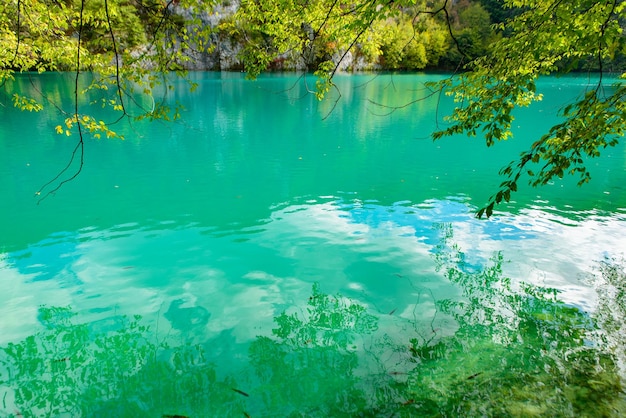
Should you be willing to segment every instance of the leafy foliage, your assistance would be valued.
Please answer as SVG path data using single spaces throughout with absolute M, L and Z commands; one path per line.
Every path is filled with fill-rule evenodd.
M 424 1 L 359 1 L 347 4 L 331 0 L 318 0 L 306 2 L 287 0 L 260 1 L 250 0 L 242 3 L 234 18 L 221 27 L 243 43 L 242 59 L 249 76 L 254 77 L 268 68 L 285 69 L 285 60 L 290 61 L 289 68 L 315 71 L 320 79 L 318 98 L 322 98 L 328 87 L 333 76 L 339 68 L 349 68 L 362 58 L 365 63 L 359 68 L 413 70 L 439 66 L 441 57 L 450 49 L 448 23 L 436 18 L 446 10 L 448 2 L 433 6 Z M 489 30 L 489 17 L 485 14 L 485 27 Z M 349 63 L 344 62 L 351 53 Z
M 530 1 L 506 1 L 506 6 L 523 11 L 510 21 L 497 25 L 498 29 L 509 34 L 492 45 L 489 54 L 475 60 L 468 67 L 469 71 L 461 75 L 454 81 L 445 82 L 446 93 L 453 96 L 458 105 L 448 119 L 450 126 L 434 134 L 434 138 L 463 133 L 474 136 L 479 133 L 484 136 L 487 146 L 512 137 L 513 109 L 523 107 L 543 98 L 536 90 L 535 82 L 540 75 L 575 70 L 582 61 L 595 60 L 597 68 L 601 73 L 607 63 L 624 51 L 625 40 L 620 22 L 624 16 L 626 4 L 618 1 L 598 2 L 585 0 L 544 2 Z M 501 174 L 509 178 L 501 183 L 499 191 L 491 197 L 489 204 L 478 212 L 478 216 L 491 215 L 495 204 L 509 200 L 511 193 L 516 191 L 522 174 L 528 175 L 532 186 L 545 184 L 565 174 L 576 174 L 580 176 L 579 184 L 588 183 L 590 176 L 585 164 L 587 159 L 599 156 L 603 148 L 616 145 L 624 133 L 626 116 L 624 102 L 625 86 L 620 82 L 607 89 L 601 76 L 597 84 L 576 101 L 563 108 L 561 114 L 564 119 L 531 145 L 531 149 L 521 154 L 520 158 L 502 169 Z M 530 168 L 529 163 L 538 164 L 538 171 Z

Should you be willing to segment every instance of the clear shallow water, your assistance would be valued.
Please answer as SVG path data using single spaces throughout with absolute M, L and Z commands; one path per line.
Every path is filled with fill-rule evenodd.
M 588 394 L 562 398 L 536 388 L 555 386 L 553 373 L 537 379 L 537 370 L 565 368 L 577 372 L 577 364 L 568 363 L 560 353 L 590 345 L 569 328 L 582 329 L 596 310 L 596 293 L 588 278 L 602 259 L 621 256 L 626 248 L 626 163 L 623 144 L 591 162 L 593 183 L 579 189 L 571 179 L 538 189 L 524 188 L 490 220 L 476 220 L 472 215 L 501 181 L 496 172 L 551 122 L 560 103 L 584 90 L 585 79 L 545 79 L 539 85 L 546 99 L 518 116 L 518 139 L 487 150 L 477 139 L 451 138 L 434 143 L 427 137 L 451 104 L 444 98 L 438 107 L 435 98 L 390 113 L 388 106 L 400 106 L 422 96 L 419 85 L 427 76 L 339 76 L 340 100 L 318 103 L 296 76 L 267 76 L 250 83 L 238 74 L 194 74 L 200 88 L 190 97 L 181 84 L 175 95 L 187 107 L 181 122 L 119 124 L 127 140 L 88 140 L 82 175 L 39 204 L 34 194 L 65 165 L 76 139 L 53 133 L 63 117 L 56 113 L 30 114 L 15 112 L 5 98 L 0 129 L 0 286 L 0 344 L 3 348 L 0 396 L 4 415 L 85 416 L 283 416 L 476 415 L 487 408 L 488 414 L 526 415 L 597 409 L 602 400 Z M 36 86 L 51 95 L 71 93 L 71 76 L 44 75 L 35 77 Z M 520 283 L 557 288 L 558 301 L 519 290 Z M 533 388 L 533 393 L 498 401 L 496 389 L 507 385 Z M 613 395 L 614 382 L 606 377 L 596 391 Z M 567 380 L 563 371 L 558 380 L 578 389 L 580 372 Z M 545 351 L 554 344 L 566 351 Z M 21 89 L 32 88 L 24 76 Z

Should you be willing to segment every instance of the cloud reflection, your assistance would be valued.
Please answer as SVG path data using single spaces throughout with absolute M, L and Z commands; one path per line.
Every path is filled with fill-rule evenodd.
M 0 294 L 0 314 L 4 318 L 2 340 L 6 342 L 28 334 L 36 323 L 35 316 L 38 305 L 70 305 L 90 322 L 129 312 L 140 314 L 163 330 L 192 334 L 200 340 L 229 330 L 237 341 L 249 341 L 270 324 L 274 315 L 307 296 L 311 283 L 320 282 L 329 293 L 341 292 L 382 313 L 396 309 L 399 315 L 409 315 L 416 310 L 427 312 L 432 302 L 458 292 L 436 271 L 431 256 L 440 238 L 437 223 L 451 223 L 455 232 L 455 239 L 465 250 L 465 269 L 483 266 L 495 251 L 503 251 L 510 262 L 504 265 L 505 273 L 518 282 L 526 282 L 558 289 L 563 300 L 589 311 L 595 307 L 595 295 L 583 278 L 596 262 L 606 256 L 619 256 L 626 246 L 626 219 L 620 215 L 593 214 L 577 218 L 529 208 L 514 216 L 499 214 L 489 221 L 473 219 L 473 209 L 466 197 L 417 203 L 403 202 L 385 206 L 375 201 L 362 201 L 347 194 L 337 197 L 309 198 L 300 203 L 275 206 L 261 228 L 234 228 L 228 233 L 191 225 L 183 227 L 166 223 L 145 230 L 135 223 L 104 230 L 90 230 L 51 237 L 22 251 L 4 254 L 0 266 L 0 282 L 7 291 Z M 201 315 L 184 326 L 181 313 L 174 315 L 173 309 L 187 309 Z

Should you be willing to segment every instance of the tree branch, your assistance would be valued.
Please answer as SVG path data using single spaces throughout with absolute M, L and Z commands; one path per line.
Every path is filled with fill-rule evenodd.
M 78 98 L 79 86 L 79 78 L 81 70 L 81 63 L 80 59 L 81 53 L 83 22 L 83 16 L 85 4 L 85 0 L 81 0 L 81 4 L 79 16 L 79 23 L 76 56 L 75 84 L 74 99 L 74 117 L 77 127 L 79 138 L 67 164 L 53 179 L 40 188 L 36 195 L 40 196 L 44 189 L 53 183 L 69 170 L 76 158 L 76 154 L 80 153 L 79 165 L 75 172 L 68 178 L 64 179 L 55 187 L 49 191 L 42 197 L 38 200 L 38 204 L 57 191 L 65 184 L 76 178 L 82 170 L 84 163 L 84 142 L 82 128 L 82 124 L 79 115 L 79 102 Z

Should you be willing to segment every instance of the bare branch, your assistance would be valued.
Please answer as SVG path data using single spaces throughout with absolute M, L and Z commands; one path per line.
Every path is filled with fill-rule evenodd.
M 120 102 L 120 106 L 122 107 L 123 115 L 126 115 L 126 111 L 123 97 L 122 92 L 120 78 L 120 60 L 117 48 L 117 44 L 111 23 L 108 4 L 108 0 L 104 0 L 105 9 L 105 13 L 107 22 L 108 30 L 111 37 L 115 60 L 115 75 L 116 79 L 117 91 Z
M 75 76 L 74 107 L 74 116 L 78 131 L 79 139 L 66 166 L 50 181 L 40 188 L 36 195 L 40 196 L 44 189 L 54 182 L 70 169 L 76 158 L 76 154 L 80 152 L 79 166 L 69 178 L 64 179 L 55 187 L 49 191 L 42 197 L 38 200 L 38 204 L 57 191 L 65 184 L 74 179 L 79 175 L 82 170 L 84 163 L 84 142 L 82 128 L 82 124 L 79 115 L 79 103 L 78 99 L 80 68 L 81 62 L 80 60 L 82 40 L 83 20 L 83 16 L 85 4 L 85 0 L 81 0 L 81 4 L 79 16 L 79 24 L 77 44 L 77 54 Z

